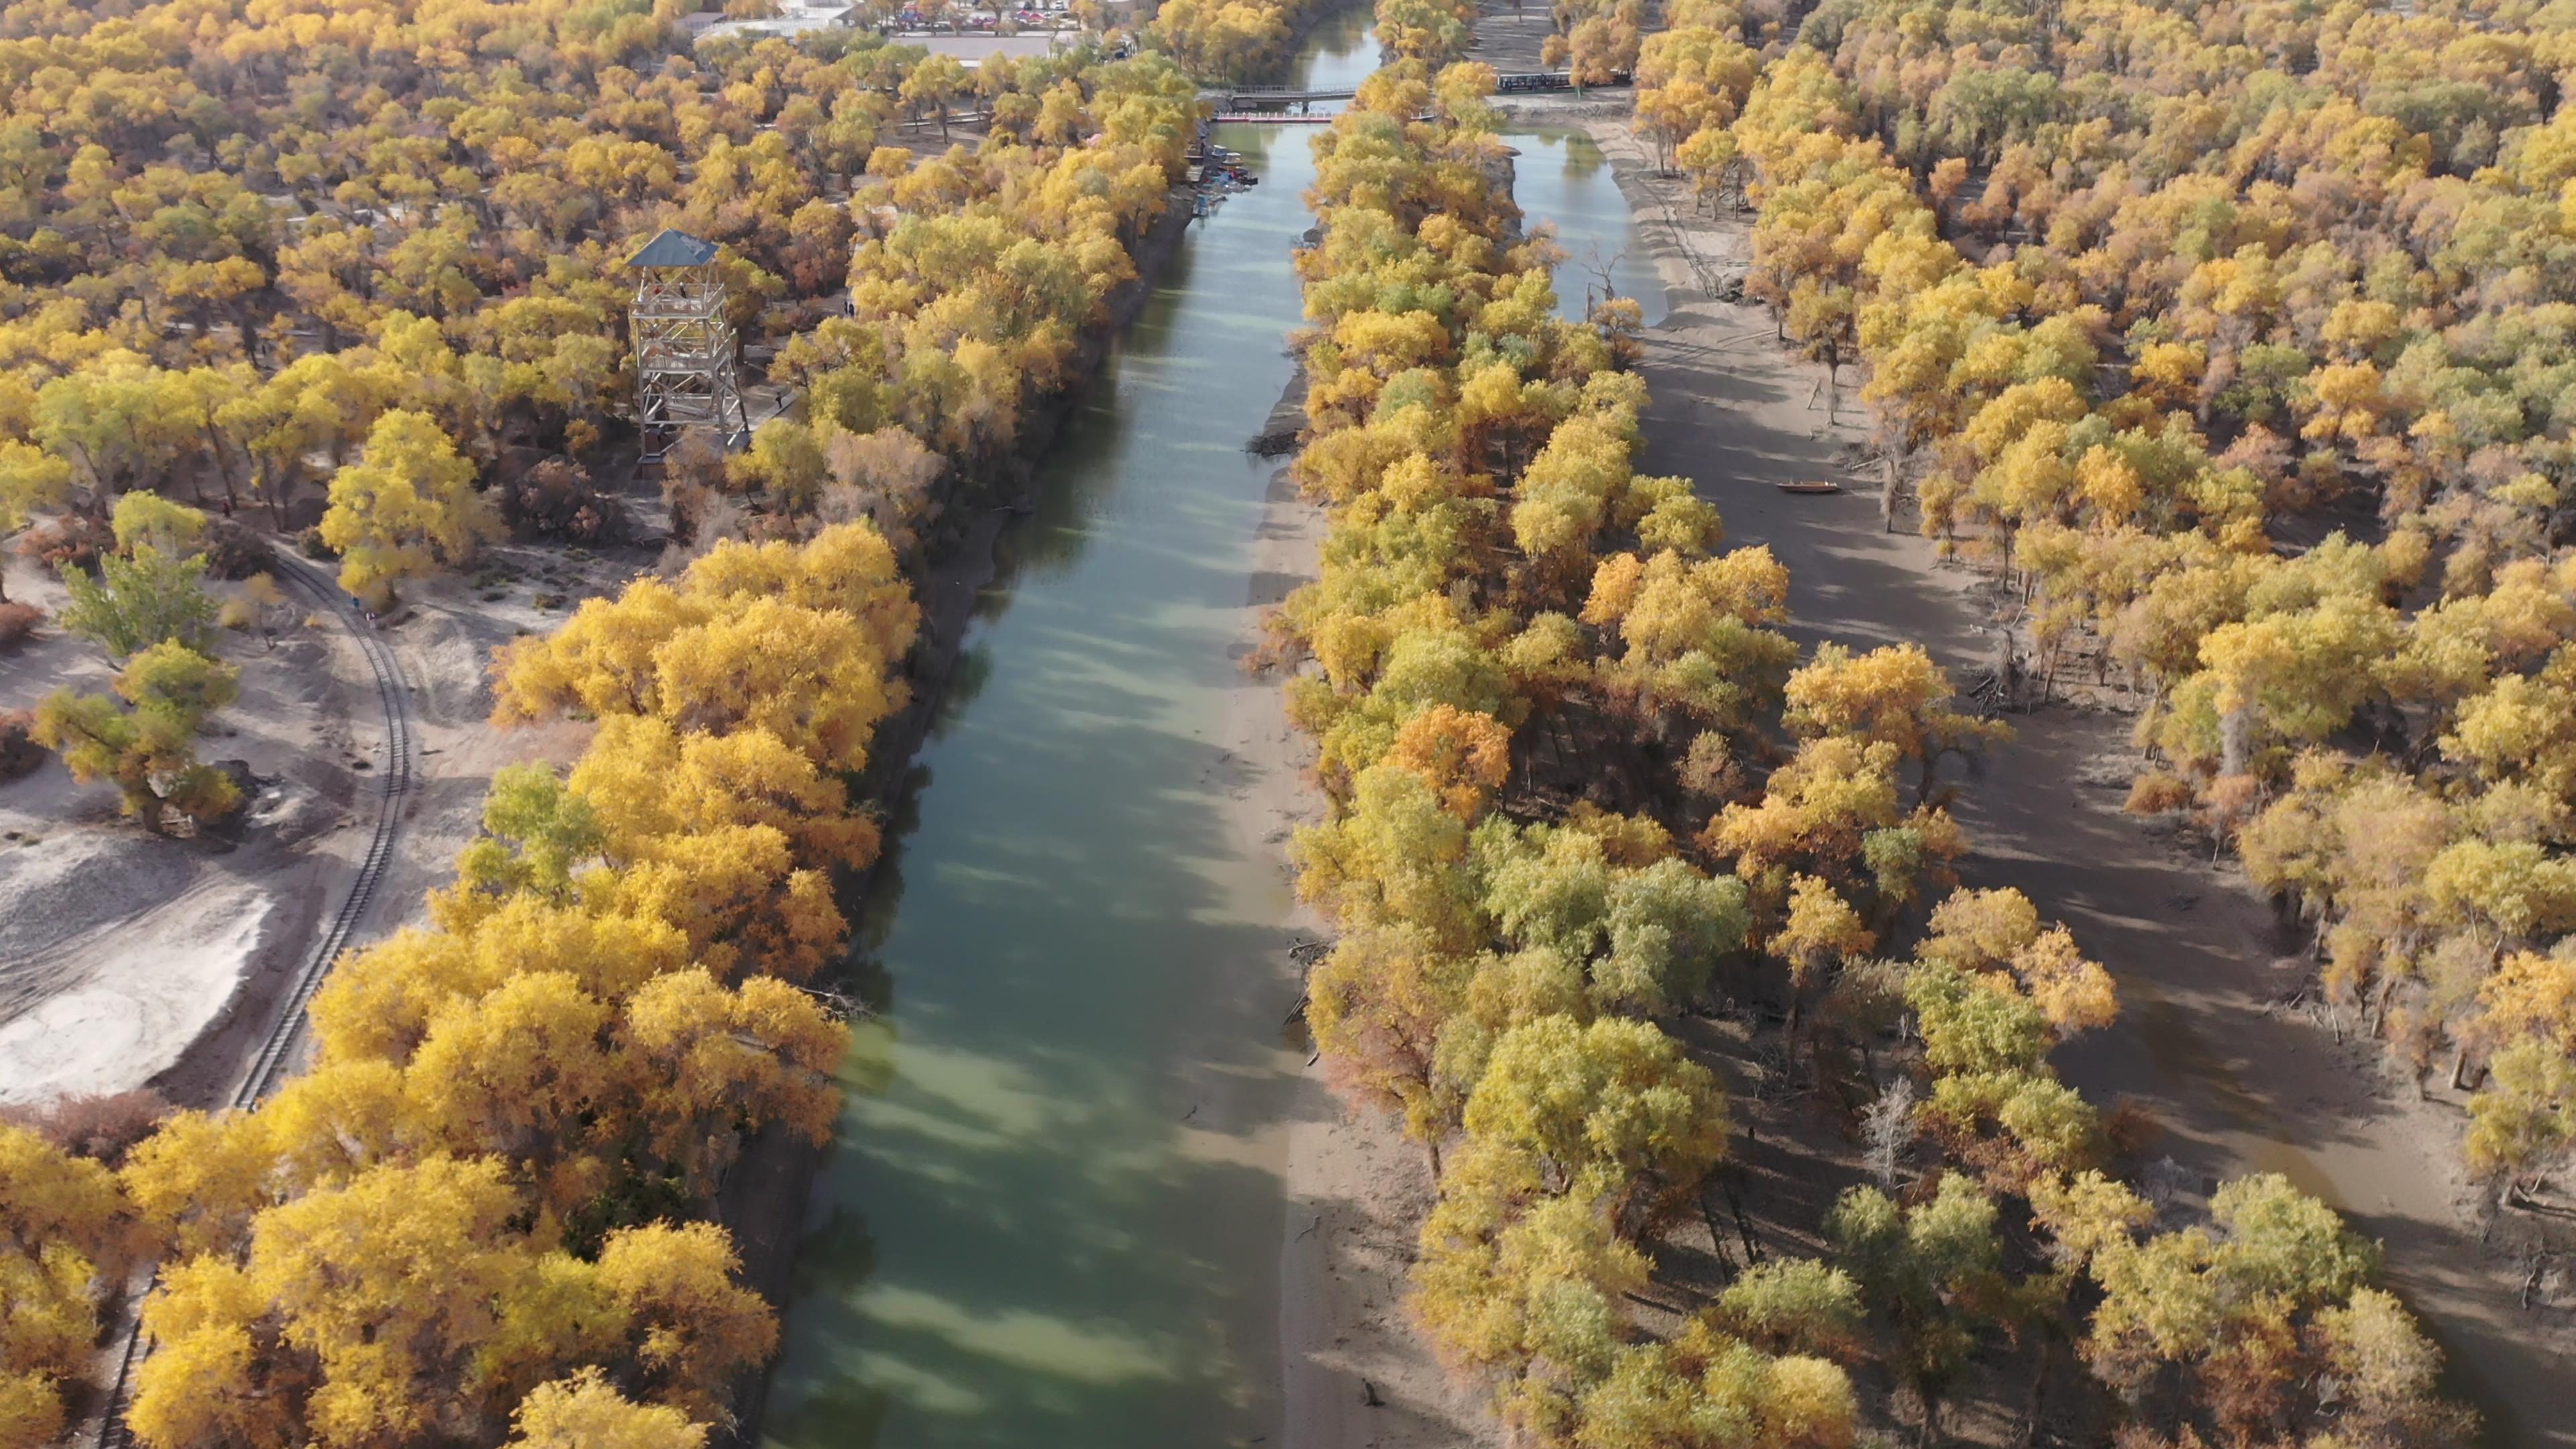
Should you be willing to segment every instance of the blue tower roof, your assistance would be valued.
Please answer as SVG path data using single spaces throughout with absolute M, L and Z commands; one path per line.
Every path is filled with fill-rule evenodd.
M 628 260 L 628 267 L 649 268 L 693 267 L 707 264 L 716 257 L 718 249 L 715 244 L 673 229 L 665 229 Z

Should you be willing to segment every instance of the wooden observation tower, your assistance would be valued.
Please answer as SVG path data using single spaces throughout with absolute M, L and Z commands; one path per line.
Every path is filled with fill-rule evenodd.
M 713 270 L 716 245 L 675 230 L 665 230 L 630 258 L 627 266 L 642 273 L 629 316 L 636 357 L 639 425 L 645 462 L 663 458 L 683 430 L 695 427 L 713 428 L 728 448 L 744 446 L 750 429 L 737 377 L 736 338 L 726 313 L 727 291 Z

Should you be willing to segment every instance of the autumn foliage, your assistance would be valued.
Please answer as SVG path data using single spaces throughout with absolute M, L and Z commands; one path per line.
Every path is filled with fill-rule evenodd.
M 194 651 L 219 612 L 195 584 L 240 513 L 307 533 L 371 605 L 427 574 L 464 567 L 511 522 L 576 537 L 608 522 L 581 469 L 622 468 L 634 385 L 623 327 L 634 243 L 672 225 L 714 241 L 742 335 L 776 344 L 768 375 L 802 398 L 737 457 L 677 454 L 671 567 L 507 653 L 493 682 L 501 722 L 577 717 L 596 726 L 573 770 L 501 770 L 453 885 L 432 894 L 427 921 L 339 962 L 312 1007 L 313 1068 L 253 1113 L 181 1113 L 115 1172 L 8 1138 L 0 1210 L 89 1194 L 0 1234 L 0 1445 L 43 1442 L 128 1262 L 160 1257 L 130 1421 L 145 1444 L 626 1443 L 694 1449 L 775 1331 L 709 1216 L 715 1185 L 752 1135 L 824 1133 L 844 1028 L 802 988 L 847 935 L 832 887 L 879 848 L 860 790 L 877 726 L 902 705 L 917 616 L 903 572 L 956 538 L 1017 447 L 1024 418 L 1072 378 L 1182 170 L 1196 90 L 1165 57 L 1112 61 L 1098 45 L 966 68 L 863 30 L 692 46 L 683 4 L 61 5 L 30 0 L 0 30 L 17 165 L 0 216 L 0 532 L 80 584 L 63 624 L 98 639 L 123 665 L 112 694 L 56 697 L 16 728 L 113 784 L 147 825 L 214 820 L 234 804 L 231 780 L 190 753 L 196 721 L 231 697 L 232 671 Z M 507 495 L 486 488 L 529 455 L 545 458 Z
M 770 375 L 806 393 L 794 429 L 819 461 L 837 437 L 900 428 L 959 463 L 1007 452 L 1030 405 L 1057 389 L 1181 171 L 1196 92 L 1162 56 L 1113 63 L 1097 45 L 975 68 L 861 30 L 691 46 L 682 5 L 432 2 L 341 11 L 259 5 L 14 6 L 0 46 L 0 73 L 50 78 L 7 101 L 29 142 L 0 219 L 10 238 L 0 275 L 0 534 L 61 510 L 99 517 L 137 489 L 259 511 L 279 530 L 319 519 L 349 589 L 379 605 L 408 578 L 465 565 L 500 526 L 492 485 L 515 453 L 623 469 L 635 388 L 625 324 L 634 244 L 670 226 L 714 241 L 740 333 L 777 348 Z M 820 486 L 873 487 L 863 470 L 816 466 L 804 476 L 743 475 L 744 508 L 812 513 Z M 578 507 L 558 521 L 524 495 L 507 512 L 540 528 L 582 527 Z M 687 551 L 750 531 L 681 521 Z M 40 525 L 68 563 L 80 543 L 57 519 Z M 973 142 L 948 136 L 958 110 L 982 113 Z M 901 527 L 927 531 L 936 500 L 919 501 Z M 942 149 L 917 159 L 910 145 L 936 127 Z
M 2312 922 L 2320 994 L 2419 1075 L 2445 1061 L 2459 1085 L 2479 1083 L 2468 1154 L 2512 1189 L 2563 1163 L 2576 1138 L 2576 1080 L 2555 1027 L 2525 1006 L 2519 959 L 2562 956 L 2576 913 L 2568 815 L 2576 582 L 2564 504 L 2570 156 L 2564 25 L 2524 12 L 2305 11 L 2231 1 L 2155 11 L 2109 0 L 2059 9 L 1822 7 L 1743 90 L 1725 38 L 1677 29 L 1650 42 L 1636 121 L 1713 195 L 1744 195 L 1755 207 L 1751 292 L 1772 304 L 1784 334 L 1835 369 L 1857 361 L 1878 439 L 1919 506 L 1920 529 L 2029 599 L 2022 637 L 2043 684 L 2122 685 L 2147 754 L 2134 807 L 2186 817 Z
M 1965 842 L 1933 771 L 2007 732 L 1959 709 L 1950 682 L 1920 647 L 1801 649 L 1786 636 L 1793 580 L 1766 548 L 1736 547 L 1687 479 L 1641 476 L 1633 307 L 1561 319 L 1547 272 L 1557 253 L 1494 189 L 1489 69 L 1406 60 L 1379 73 L 1316 145 L 1319 242 L 1302 252 L 1307 432 L 1292 475 L 1329 519 L 1318 575 L 1274 614 L 1290 717 L 1314 739 L 1328 818 L 1295 839 L 1301 891 L 1340 931 L 1309 977 L 1307 1018 L 1331 1076 L 1357 1108 L 1390 1113 L 1425 1150 L 1439 1186 L 1412 1276 L 1414 1313 L 1445 1362 L 1481 1383 L 1522 1441 L 1567 1445 L 1854 1444 L 1874 1416 L 1860 1362 L 1898 1383 L 1927 1443 L 1978 1363 L 2019 1341 L 2078 1343 L 2098 1385 L 2135 1396 L 2142 1427 L 2251 1445 L 2255 1422 L 2332 1424 L 2338 1434 L 2456 1433 L 2467 1420 L 2432 1394 L 2433 1352 L 2326 1209 L 2271 1178 L 2233 1184 L 2212 1203 L 2215 1225 L 2160 1232 L 2120 1169 L 2116 1126 L 2056 1076 L 2051 1052 L 2117 1015 L 2112 976 L 2020 891 L 1955 889 Z M 1910 195 L 1897 167 L 1877 194 L 1867 146 L 1801 116 L 1831 73 L 1797 50 L 1764 62 L 1730 8 L 1693 5 L 1638 53 L 1650 126 L 1712 196 L 1793 165 L 1815 174 L 1799 255 L 1844 271 L 1817 284 L 1772 265 L 1791 327 L 1830 366 L 1859 360 L 1852 317 L 1861 266 L 1894 265 Z M 1654 1251 L 1698 1216 L 1719 1259 L 1734 1256 L 1708 1195 L 1731 1187 L 1733 1107 L 1687 1016 L 1751 1018 L 1764 1061 L 1784 1061 L 1826 1117 L 1840 1100 L 1884 1164 L 1813 1227 L 1826 1256 L 1761 1263 L 1749 1231 L 1725 1292 L 1674 1308 Z M 1999 358 L 2005 411 L 1976 438 L 1998 458 L 2032 428 L 2070 426 L 2079 334 L 2060 325 Z M 2205 1313 L 2143 1344 L 2129 1331 L 2146 1262 L 2203 1275 Z M 1403 0 L 1380 7 L 1381 35 L 1403 56 L 1452 57 L 1466 38 Z M 1622 15 L 1560 8 L 1573 50 L 1600 44 Z M 2370 1362 L 2369 1390 L 2321 1399 L 2311 1386 Z M 1646 1332 L 1631 1309 L 1650 1289 L 1667 1318 Z M 1759 258 L 1787 243 L 1758 228 Z
M 884 541 L 857 523 L 824 530 L 804 546 L 722 544 L 671 584 L 642 580 L 616 601 L 595 601 L 557 636 L 521 643 L 495 666 L 503 722 L 584 710 L 601 724 L 569 779 L 539 765 L 501 771 L 454 885 L 432 896 L 429 924 L 349 954 L 312 1004 L 313 1067 L 251 1113 L 181 1113 L 136 1147 L 90 1215 L 171 1250 L 142 1318 L 153 1348 L 138 1370 L 128 1421 L 143 1443 L 370 1443 L 425 1435 L 495 1443 L 566 1414 L 627 1415 L 674 1438 L 723 1416 L 732 1376 L 769 1353 L 777 1332 L 767 1304 L 740 1284 L 728 1235 L 706 1217 L 719 1177 L 750 1137 L 770 1127 L 819 1142 L 833 1121 L 846 1028 L 796 986 L 846 934 L 829 882 L 874 859 L 877 832 L 848 792 L 876 723 L 906 697 L 895 671 L 918 617 Z
M 1253 80 L 1278 63 L 1301 22 L 1326 7 L 1318 0 L 1169 0 L 1155 9 L 1145 32 L 1151 42 L 1168 51 L 1191 76 L 1208 81 L 1239 82 Z
M 1376 75 L 1317 147 L 1322 244 L 1298 256 L 1307 291 L 1307 440 L 1293 471 L 1332 522 L 1319 579 L 1290 596 L 1272 621 L 1297 669 L 1288 684 L 1290 714 L 1316 738 L 1332 817 L 1296 840 L 1301 888 L 1344 932 L 1310 979 L 1308 1018 L 1335 1077 L 1359 1103 L 1395 1112 L 1438 1163 L 1441 1202 L 1423 1227 L 1415 1306 L 1446 1360 L 1492 1381 L 1501 1413 L 1546 1442 L 1649 1443 L 1722 1403 L 1784 1444 L 1848 1444 L 1856 1407 L 1842 1368 L 1812 1355 L 1771 1356 L 1714 1312 L 1674 1346 L 1625 1344 L 1619 1304 L 1651 1271 L 1642 1242 L 1692 1205 L 1728 1145 L 1726 1093 L 1655 1021 L 1708 998 L 1777 910 L 1761 872 L 1716 871 L 1656 781 L 1688 752 L 1746 750 L 1782 707 L 1796 651 L 1773 627 L 1785 619 L 1786 576 L 1762 550 L 1719 551 L 1719 520 L 1684 482 L 1633 471 L 1643 387 L 1617 366 L 1620 314 L 1570 322 L 1557 316 L 1548 239 L 1512 240 L 1518 216 L 1483 180 L 1497 147 L 1483 106 L 1490 70 L 1402 64 Z M 1602 800 L 1560 793 L 1589 773 Z

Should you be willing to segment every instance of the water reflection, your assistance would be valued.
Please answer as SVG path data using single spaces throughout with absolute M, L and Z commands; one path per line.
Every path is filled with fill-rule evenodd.
M 1260 158 L 1264 182 L 1198 225 L 1040 465 L 1038 508 L 1008 531 L 1004 570 L 981 604 L 965 667 L 923 758 L 916 820 L 891 836 L 888 883 L 861 920 L 863 994 L 882 1014 L 863 1027 L 841 1075 L 851 1094 L 816 1200 L 765 1429 L 788 1449 L 1247 1444 L 1275 1424 L 1276 1265 L 1283 1207 L 1265 1136 L 1206 1131 L 1216 1119 L 1258 1125 L 1263 1090 L 1280 1096 L 1302 1062 L 1270 1041 L 1292 989 L 1276 983 L 1282 889 L 1266 853 L 1246 850 L 1228 812 L 1240 764 L 1223 748 L 1225 703 L 1242 682 L 1230 656 L 1270 465 L 1242 453 L 1289 375 L 1281 341 L 1301 313 L 1285 250 L 1303 226 L 1308 149 L 1245 130 L 1224 141 Z
M 1308 39 L 1310 52 L 1297 82 L 1305 90 L 1352 89 L 1380 66 L 1381 50 L 1370 33 L 1374 23 L 1373 6 L 1355 3 L 1317 22 Z M 1326 113 L 1339 108 L 1339 103 L 1317 103 L 1313 109 Z
M 1292 988 L 1277 980 L 1284 892 L 1267 849 L 1247 849 L 1229 811 L 1245 765 L 1224 747 L 1226 701 L 1243 683 L 1231 661 L 1270 464 L 1243 454 L 1289 376 L 1282 339 L 1302 318 L 1286 250 L 1305 229 L 1312 128 L 1226 128 L 1264 180 L 1195 227 L 1143 312 L 1095 374 L 1040 467 L 1038 507 L 1006 530 L 1002 563 L 890 837 L 880 888 L 858 914 L 857 990 L 879 1015 L 861 1026 L 841 1075 L 850 1097 L 815 1202 L 765 1429 L 785 1449 L 1247 1444 L 1276 1430 L 1276 1269 L 1283 1208 L 1266 1119 L 1305 1059 L 1275 1039 Z M 1523 206 L 1552 221 L 1577 258 L 1630 252 L 1612 178 L 1587 140 L 1564 132 L 1521 134 Z M 1377 64 L 1364 8 L 1321 25 L 1306 84 L 1348 84 Z M 1582 308 L 1581 273 L 1569 267 L 1558 283 L 1570 312 Z
M 1647 325 L 1659 324 L 1669 309 L 1663 286 L 1606 157 L 1588 135 L 1573 128 L 1536 128 L 1505 131 L 1502 139 L 1520 153 L 1515 160 L 1514 192 L 1528 225 L 1551 224 L 1568 256 L 1553 275 L 1561 315 L 1571 318 L 1585 316 L 1587 296 L 1598 298 L 1605 277 L 1615 294 L 1641 301 Z

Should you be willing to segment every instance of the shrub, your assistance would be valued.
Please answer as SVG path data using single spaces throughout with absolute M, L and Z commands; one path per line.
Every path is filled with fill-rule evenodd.
M 273 573 L 276 566 L 275 551 L 266 539 L 253 529 L 234 518 L 215 517 L 209 520 L 199 542 L 211 575 L 222 580 L 239 581 L 261 573 Z
M 26 709 L 0 710 L 0 784 L 32 774 L 42 764 L 48 752 L 33 739 L 34 712 Z
M 96 1160 L 112 1168 L 120 1166 L 128 1150 L 153 1132 L 173 1110 L 172 1104 L 152 1089 L 140 1089 L 111 1094 L 69 1095 L 46 1105 L 7 1109 L 0 1118 L 27 1128 L 71 1155 Z
M 2151 771 L 2136 777 L 2124 808 L 2130 814 L 2149 815 L 2186 808 L 2193 803 L 2194 794 L 2189 783 L 2176 775 L 2161 771 Z
M 323 562 L 336 561 L 340 554 L 326 542 L 318 525 L 308 527 L 297 535 L 297 547 L 306 558 Z
M 616 499 L 596 487 L 586 470 L 566 459 L 555 458 L 537 464 L 503 490 L 502 505 L 506 522 L 541 535 L 589 543 L 621 534 L 623 516 Z
M 20 602 L 0 603 L 0 650 L 13 650 L 27 639 L 44 616 L 44 611 L 36 606 Z
M 113 538 L 105 525 L 84 514 L 62 514 L 30 528 L 16 544 L 22 556 L 35 560 L 59 577 L 95 569 L 98 559 L 113 549 Z

